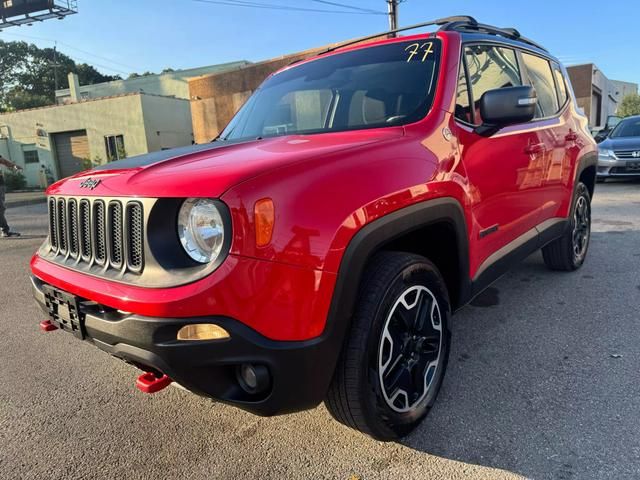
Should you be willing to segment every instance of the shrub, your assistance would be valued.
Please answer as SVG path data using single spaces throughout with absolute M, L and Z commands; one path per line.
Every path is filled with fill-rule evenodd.
M 6 190 L 9 192 L 17 190 L 23 190 L 26 186 L 26 179 L 24 175 L 20 172 L 7 172 L 4 174 L 5 180 Z
M 636 94 L 629 94 L 624 97 L 622 101 L 618 110 L 618 114 L 622 117 L 626 117 L 640 114 L 640 95 Z

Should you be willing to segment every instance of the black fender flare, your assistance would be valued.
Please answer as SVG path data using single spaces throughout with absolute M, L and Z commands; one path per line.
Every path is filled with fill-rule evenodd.
M 597 152 L 589 152 L 578 159 L 576 166 L 576 171 L 574 179 L 574 198 L 577 186 L 583 173 L 587 168 L 592 167 L 596 168 L 596 176 L 597 174 L 597 170 L 598 156 Z M 594 177 L 594 185 L 587 185 L 591 192 L 594 192 L 595 186 L 595 174 Z
M 571 228 L 571 219 L 573 210 L 575 205 L 577 188 L 582 175 L 586 169 L 592 167 L 596 169 L 596 172 L 594 176 L 594 184 L 590 186 L 587 185 L 592 197 L 595 192 L 595 183 L 597 172 L 598 155 L 597 152 L 590 152 L 580 157 L 576 163 L 575 174 L 573 181 L 574 182 L 571 200 L 564 232 Z
M 325 335 L 331 338 L 331 343 L 340 351 L 347 333 L 356 304 L 361 281 L 367 263 L 376 252 L 392 241 L 416 230 L 435 223 L 446 222 L 451 224 L 456 235 L 459 259 L 459 306 L 465 305 L 471 295 L 471 282 L 469 276 L 469 242 L 464 212 L 460 203 L 454 197 L 444 197 L 415 204 L 390 213 L 362 227 L 350 241 L 343 255 L 340 265 L 325 328 Z

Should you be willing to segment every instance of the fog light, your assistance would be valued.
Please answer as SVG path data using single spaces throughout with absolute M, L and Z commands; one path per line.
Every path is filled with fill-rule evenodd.
M 216 340 L 228 338 L 230 337 L 229 333 L 223 328 L 214 324 L 191 324 L 183 327 L 178 331 L 177 338 L 179 340 Z
M 248 364 L 243 364 L 241 368 L 240 374 L 244 382 L 250 389 L 254 390 L 257 386 L 257 379 L 256 372 L 253 366 Z
M 240 386 L 247 392 L 253 394 L 261 392 L 268 388 L 270 381 L 269 371 L 265 366 L 248 364 L 241 364 L 237 370 L 237 376 Z

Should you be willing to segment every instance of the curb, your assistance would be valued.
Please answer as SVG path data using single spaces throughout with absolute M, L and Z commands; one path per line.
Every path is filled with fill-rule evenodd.
M 33 205 L 42 203 L 46 203 L 46 196 L 41 198 L 30 199 L 24 200 L 20 200 L 8 202 L 5 202 L 5 207 L 8 209 L 16 207 L 19 207 Z

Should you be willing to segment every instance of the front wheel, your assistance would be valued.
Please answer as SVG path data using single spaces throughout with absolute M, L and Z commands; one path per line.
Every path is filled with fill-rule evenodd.
M 572 271 L 578 269 L 583 264 L 587 254 L 590 239 L 591 229 L 591 199 L 588 188 L 581 181 L 577 186 L 573 205 L 573 209 L 570 221 L 570 228 L 563 236 L 553 241 L 542 249 L 543 257 L 545 263 L 551 270 Z
M 366 433 L 379 440 L 392 440 L 406 435 L 422 421 L 435 401 L 445 373 L 450 345 L 450 308 L 446 286 L 437 268 L 424 257 L 398 252 L 382 252 L 373 258 L 365 273 L 349 337 L 346 342 L 325 403 L 332 416 L 343 424 Z

